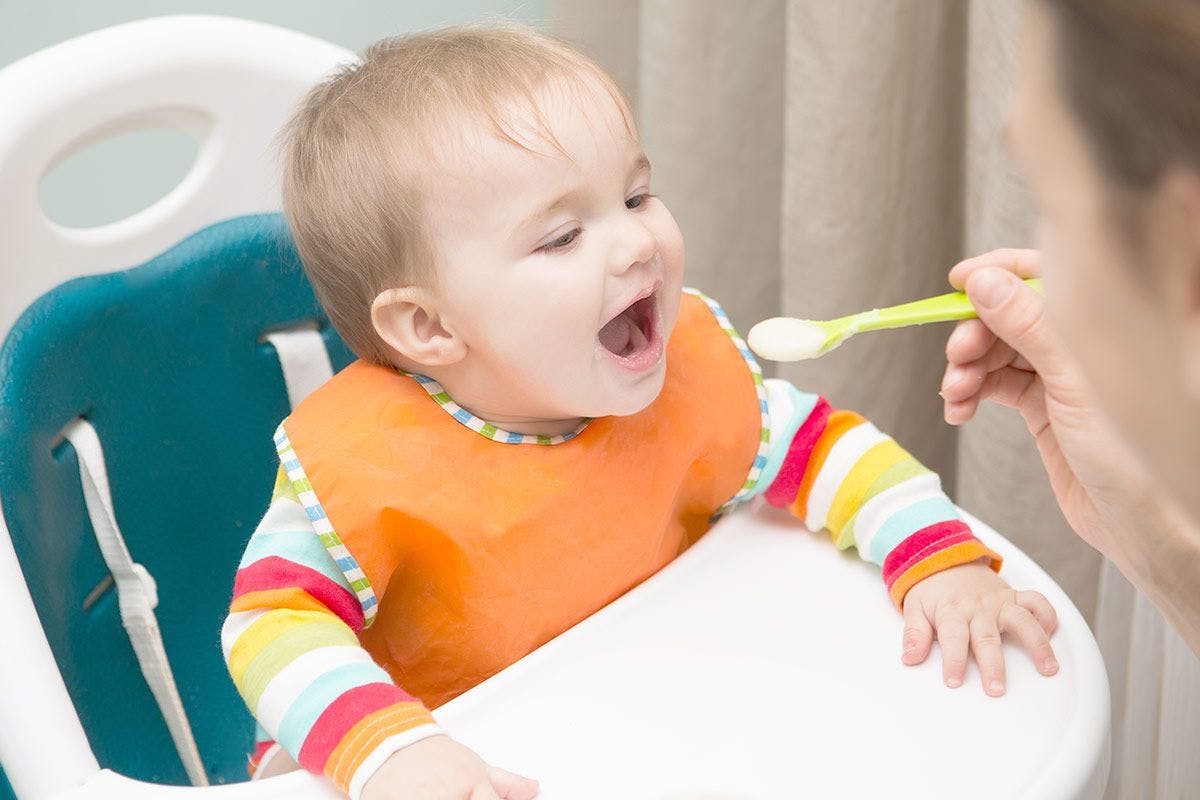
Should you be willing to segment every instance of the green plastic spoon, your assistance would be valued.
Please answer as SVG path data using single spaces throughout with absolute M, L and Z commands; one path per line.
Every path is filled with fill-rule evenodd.
M 795 361 L 819 357 L 829 352 L 857 333 L 877 330 L 899 328 L 935 322 L 962 320 L 976 317 L 977 313 L 964 292 L 953 292 L 938 296 L 881 309 L 875 309 L 827 321 L 802 320 L 788 317 L 777 317 L 760 322 L 750 330 L 747 343 L 754 352 L 765 359 L 776 361 Z M 1041 279 L 1031 278 L 1024 281 L 1037 291 L 1042 292 Z

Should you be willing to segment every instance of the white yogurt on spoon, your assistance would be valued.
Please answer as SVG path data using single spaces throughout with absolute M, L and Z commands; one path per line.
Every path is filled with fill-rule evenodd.
M 751 329 L 747 338 L 747 343 L 754 352 L 765 359 L 775 361 L 797 361 L 815 358 L 825 353 L 824 345 L 830 336 L 822 327 L 809 321 L 788 317 L 778 317 L 765 320 L 757 324 Z M 828 349 L 832 349 L 840 342 L 836 342 Z

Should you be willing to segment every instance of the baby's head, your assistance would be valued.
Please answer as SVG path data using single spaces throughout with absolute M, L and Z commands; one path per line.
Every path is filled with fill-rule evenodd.
M 585 417 L 635 413 L 660 392 L 665 372 L 664 347 L 678 312 L 684 257 L 681 233 L 666 207 L 650 193 L 650 171 L 628 106 L 615 82 L 593 62 L 553 37 L 514 24 L 456 28 L 382 41 L 369 49 L 362 63 L 342 70 L 312 91 L 287 129 L 283 202 L 302 259 L 332 323 L 359 357 L 437 378 L 460 404 L 492 423 L 542 433 Z

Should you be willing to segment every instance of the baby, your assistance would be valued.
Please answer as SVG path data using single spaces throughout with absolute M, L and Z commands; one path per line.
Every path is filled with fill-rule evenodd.
M 222 640 L 231 676 L 265 734 L 253 758 L 259 777 L 299 765 L 327 776 L 352 798 L 519 799 L 536 796 L 536 783 L 489 766 L 441 730 L 428 712 L 524 656 L 648 578 L 705 534 L 715 518 L 759 496 L 874 563 L 905 620 L 903 661 L 923 662 L 937 630 L 947 686 L 959 686 L 972 649 L 989 695 L 1003 694 L 1002 631 L 1016 635 L 1045 675 L 1058 669 L 1048 640 L 1056 615 L 1041 594 L 1011 590 L 995 573 L 1000 560 L 973 536 L 931 473 L 863 418 L 781 381 L 767 380 L 715 301 L 683 288 L 684 245 L 667 205 L 652 192 L 651 170 L 622 92 L 598 66 L 561 42 L 530 28 L 493 24 L 387 40 L 311 92 L 287 132 L 283 198 L 297 247 L 330 320 L 360 359 L 312 394 L 282 423 L 275 438 L 281 466 L 270 507 L 241 560 Z

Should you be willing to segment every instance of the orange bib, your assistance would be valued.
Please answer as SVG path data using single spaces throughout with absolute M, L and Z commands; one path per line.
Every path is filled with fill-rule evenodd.
M 415 379 L 367 362 L 355 362 L 303 401 L 284 423 L 283 429 L 313 492 L 305 502 L 323 512 L 333 530 L 323 538 L 349 577 L 358 576 L 336 542 L 338 537 L 365 576 L 359 596 L 375 615 L 361 635 L 362 644 L 397 683 L 433 708 L 471 688 L 609 603 L 666 565 L 705 533 L 714 514 L 744 487 L 764 438 L 759 381 L 703 299 L 685 294 L 676 328 L 668 344 L 665 388 L 653 404 L 635 416 L 594 419 L 575 438 L 554 445 L 516 444 L 490 439 L 453 418 Z

